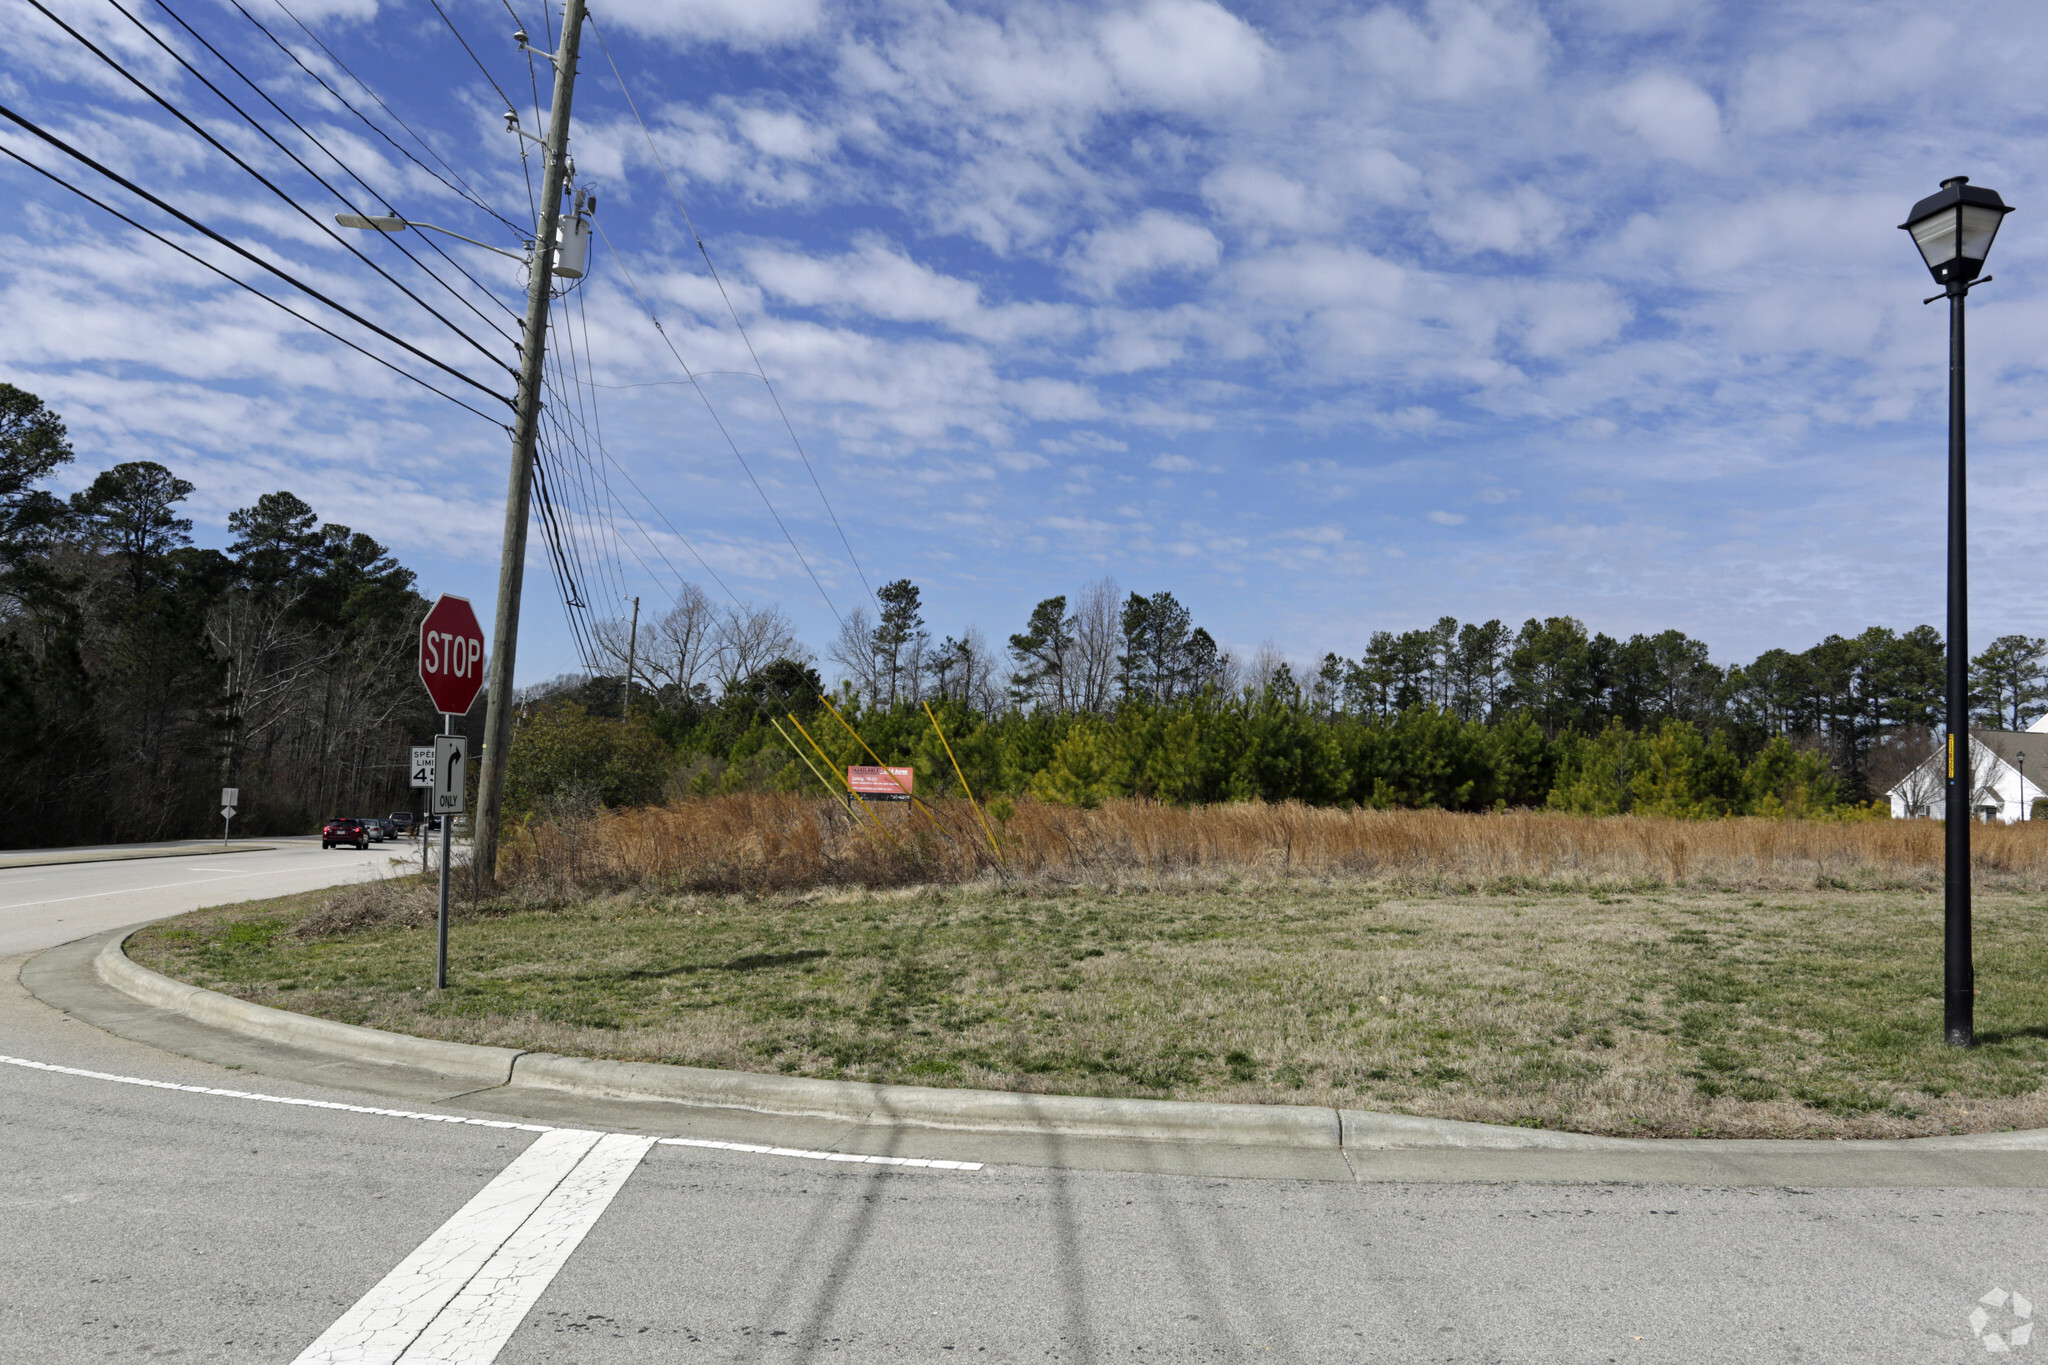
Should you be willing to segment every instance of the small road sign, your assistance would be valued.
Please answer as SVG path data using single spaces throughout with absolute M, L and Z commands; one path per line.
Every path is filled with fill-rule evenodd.
M 433 745 L 410 747 L 410 787 L 416 789 L 430 789 L 434 788 L 435 752 Z
M 484 679 L 485 642 L 481 627 L 467 599 L 444 594 L 437 600 L 421 623 L 418 672 L 440 712 L 447 714 L 466 714 L 482 687 Z
M 467 736 L 444 735 L 434 737 L 434 766 L 431 808 L 435 814 L 459 814 L 465 812 L 467 745 Z
M 239 788 L 222 788 L 221 801 L 223 806 L 230 807 L 239 807 Z
M 906 801 L 911 800 L 915 769 L 907 767 L 851 766 L 846 770 L 850 789 L 864 800 L 870 801 L 883 800 Z
M 232 806 L 224 806 L 220 812 L 225 819 L 231 819 L 236 813 L 236 808 Z

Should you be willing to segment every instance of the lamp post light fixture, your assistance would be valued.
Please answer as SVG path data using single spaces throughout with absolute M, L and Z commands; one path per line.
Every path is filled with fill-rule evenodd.
M 1974 768 L 1968 724 L 1967 569 L 1965 450 L 1965 300 L 1971 285 L 1991 279 L 1980 274 L 2004 215 L 2011 211 L 1995 191 L 1970 185 L 1966 176 L 1944 179 L 1938 192 L 1916 203 L 1901 228 L 1909 233 L 1942 292 L 1924 301 L 1948 298 L 1950 316 L 1946 724 L 1944 980 L 1945 1040 L 1954 1047 L 1970 1047 L 1974 1041 L 1974 975 L 1971 950 L 1970 855 Z

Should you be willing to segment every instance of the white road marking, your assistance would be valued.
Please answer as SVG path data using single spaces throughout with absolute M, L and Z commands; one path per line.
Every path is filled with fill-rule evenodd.
M 367 1115 L 538 1133 L 562 1131 L 549 1126 L 418 1111 L 408 1111 L 138 1078 L 1 1055 L 0 1063 L 32 1070 L 164 1090 Z M 822 1161 L 941 1170 L 977 1171 L 983 1168 L 980 1162 L 870 1155 L 679 1137 L 657 1138 L 659 1144 Z
M 410 1356 L 410 1349 L 526 1224 L 604 1138 L 600 1133 L 559 1129 L 544 1133 L 296 1358 L 294 1365 L 391 1365 Z M 496 1355 L 495 1346 L 487 1355 L 454 1358 L 487 1361 Z M 605 1203 L 616 1190 L 616 1183 L 603 1193 Z
M 654 1143 L 652 1138 L 610 1133 L 602 1137 L 505 1241 L 397 1359 L 399 1365 L 488 1365 L 497 1355 Z

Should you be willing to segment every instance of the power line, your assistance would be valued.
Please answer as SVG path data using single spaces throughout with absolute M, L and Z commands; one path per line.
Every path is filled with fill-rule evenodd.
M 452 190 L 518 233 L 521 228 L 491 207 L 432 145 L 409 125 L 365 82 L 352 71 L 313 30 L 280 0 L 272 0 L 320 49 L 323 53 L 454 178 L 452 183 L 427 166 L 358 110 L 301 61 L 237 0 L 231 0 L 234 6 L 300 67 L 332 93 L 339 101 L 396 150 Z
M 288 122 L 296 130 L 366 191 L 395 212 L 391 203 L 229 59 L 200 34 L 164 0 L 155 1 L 185 31 Z M 108 1 L 147 34 L 248 123 L 281 150 L 327 191 L 352 211 L 357 211 L 358 207 L 252 117 L 232 102 L 210 82 L 115 0 Z M 393 239 L 391 245 L 508 342 L 514 339 L 486 315 L 468 298 L 414 256 L 401 242 Z M 474 286 L 489 295 L 489 291 L 465 269 L 449 257 L 431 238 L 426 238 L 428 247 L 443 258 Z M 342 241 L 324 222 L 322 228 L 338 241 Z M 360 259 L 368 260 L 357 252 Z
M 494 362 L 502 364 L 488 349 L 460 329 L 338 235 L 303 206 L 96 45 L 49 10 L 40 0 L 27 2 L 106 64 L 294 209 L 442 323 Z M 246 120 L 248 116 L 158 37 L 115 0 L 110 0 L 113 6 Z
M 438 0 L 428 1 L 492 87 L 510 110 L 516 111 L 516 106 L 497 83 Z
M 75 185 L 21 156 L 10 148 L 0 144 L 1 153 L 200 265 L 213 273 L 382 366 L 456 405 L 505 429 L 501 421 L 477 409 L 291 308 L 280 300 L 259 290 Z
M 511 407 L 512 400 L 365 318 L 267 260 L 217 232 L 5 106 L 0 106 L 0 116 L 175 218 L 328 307 L 437 368 Z
M 744 325 L 741 321 L 669 171 L 624 81 L 593 14 L 590 22 L 625 99 L 639 126 L 674 200 L 739 333 L 756 367 L 756 376 L 766 388 L 846 551 L 849 559 L 879 613 L 880 605 L 844 530 L 772 383 L 768 378 Z
M 666 332 L 648 300 L 635 281 L 601 224 L 594 224 L 637 298 L 674 358 L 697 393 L 734 456 L 739 462 L 802 566 L 835 618 L 844 627 L 844 620 L 783 521 L 702 387 Z

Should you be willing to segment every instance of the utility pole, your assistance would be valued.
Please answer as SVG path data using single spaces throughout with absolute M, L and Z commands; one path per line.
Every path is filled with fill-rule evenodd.
M 565 0 L 559 48 L 551 57 L 555 74 L 549 123 L 543 141 L 543 181 L 524 328 L 494 630 L 487 688 L 487 706 L 477 807 L 473 827 L 473 867 L 486 877 L 495 872 L 513 704 L 512 693 L 538 419 L 543 379 L 542 366 L 556 246 L 562 219 L 562 201 L 568 177 L 567 151 L 572 97 L 585 0 Z
M 624 700 L 621 718 L 630 719 L 631 687 L 636 665 L 637 653 L 637 620 L 641 598 L 636 596 L 632 600 L 632 620 L 629 635 L 629 650 L 624 685 Z

